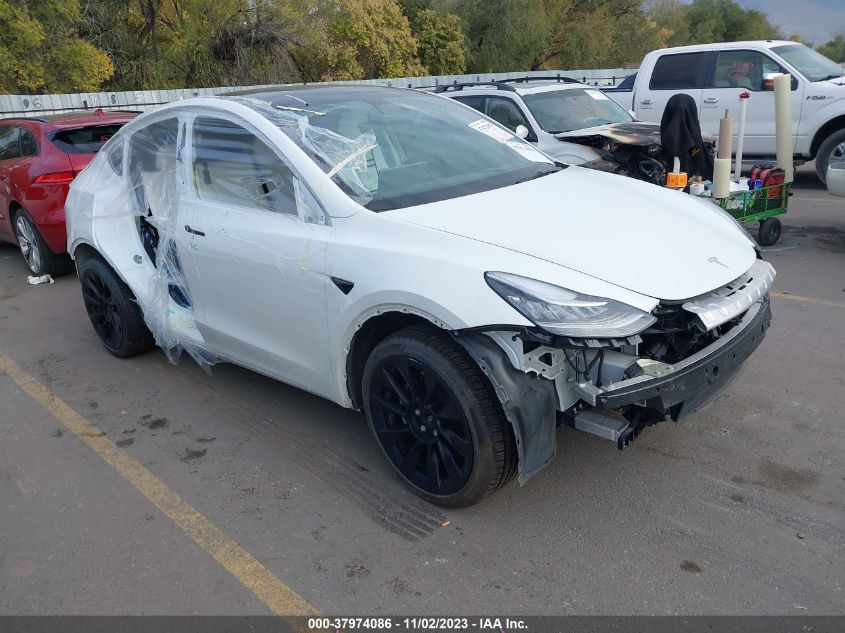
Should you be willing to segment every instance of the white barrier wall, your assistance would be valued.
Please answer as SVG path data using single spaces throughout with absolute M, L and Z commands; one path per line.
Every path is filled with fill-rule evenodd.
M 191 97 L 223 94 L 235 90 L 243 90 L 267 86 L 226 87 L 185 89 L 64 94 L 24 95 L 0 95 L 0 117 L 34 117 L 40 114 L 50 114 L 64 111 L 100 108 L 117 109 L 146 110 L 167 102 Z M 576 70 L 572 71 L 549 70 L 528 72 L 522 71 L 503 73 L 451 75 L 331 82 L 417 88 L 434 86 L 457 82 L 470 82 L 533 76 L 557 76 L 577 79 L 586 83 L 601 85 L 614 85 L 636 70 L 616 68 L 611 69 Z

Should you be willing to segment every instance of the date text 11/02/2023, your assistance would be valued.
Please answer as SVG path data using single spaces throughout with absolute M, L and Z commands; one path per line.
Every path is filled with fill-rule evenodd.
M 387 630 L 411 631 L 418 630 L 469 630 L 473 629 L 506 632 L 526 629 L 527 625 L 524 620 L 518 619 L 491 617 L 403 617 L 399 618 L 383 617 L 317 617 L 308 619 L 307 625 L 309 630 L 318 631 L 331 631 L 368 630 L 372 631 Z

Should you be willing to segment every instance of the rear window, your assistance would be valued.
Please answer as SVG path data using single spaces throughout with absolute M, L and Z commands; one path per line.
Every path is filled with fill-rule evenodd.
M 124 124 L 101 125 L 62 130 L 54 134 L 51 140 L 61 151 L 71 154 L 90 154 L 98 152 L 102 147 Z
M 709 52 L 701 52 L 699 53 L 690 53 L 666 55 L 659 58 L 655 65 L 651 78 L 649 87 L 653 90 L 670 90 L 700 88 L 704 86 L 709 58 Z

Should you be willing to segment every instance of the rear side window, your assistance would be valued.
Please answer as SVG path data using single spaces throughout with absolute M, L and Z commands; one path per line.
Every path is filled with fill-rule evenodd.
M 455 97 L 454 99 L 475 109 L 480 112 L 483 112 L 484 100 L 484 96 L 469 96 L 465 97 Z
M 19 157 L 19 148 L 20 128 L 12 126 L 0 126 L 0 161 Z
M 118 175 L 123 175 L 123 166 L 124 144 L 122 140 L 121 140 L 108 151 L 108 162 L 113 171 Z
M 110 125 L 97 125 L 59 131 L 52 136 L 51 140 L 61 151 L 71 154 L 89 154 L 98 152 L 107 141 L 121 128 L 123 124 L 114 124 Z
M 649 86 L 652 90 L 670 90 L 700 88 L 704 86 L 709 58 L 709 52 L 702 52 L 698 53 L 689 53 L 666 55 L 659 58 L 653 70 Z
M 36 140 L 32 133 L 27 130 L 22 130 L 20 140 L 20 153 L 21 157 L 34 156 L 38 154 L 38 148 Z
M 229 205 L 250 207 L 262 210 L 297 215 L 297 208 L 293 173 L 266 143 L 250 131 L 232 122 L 214 118 L 202 117 L 196 119 L 193 126 L 193 177 L 197 194 L 200 199 Z

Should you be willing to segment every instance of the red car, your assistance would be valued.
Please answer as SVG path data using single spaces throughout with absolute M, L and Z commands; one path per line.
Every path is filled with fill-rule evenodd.
M 122 126 L 136 116 L 137 112 L 107 112 L 99 109 L 92 112 L 74 112 L 36 118 L 14 118 L 0 119 L 0 240 L 19 245 L 23 256 L 32 273 L 57 275 L 70 271 L 72 266 L 66 251 L 66 235 L 64 205 L 69 185 L 78 173 L 85 168 L 105 142 Z

